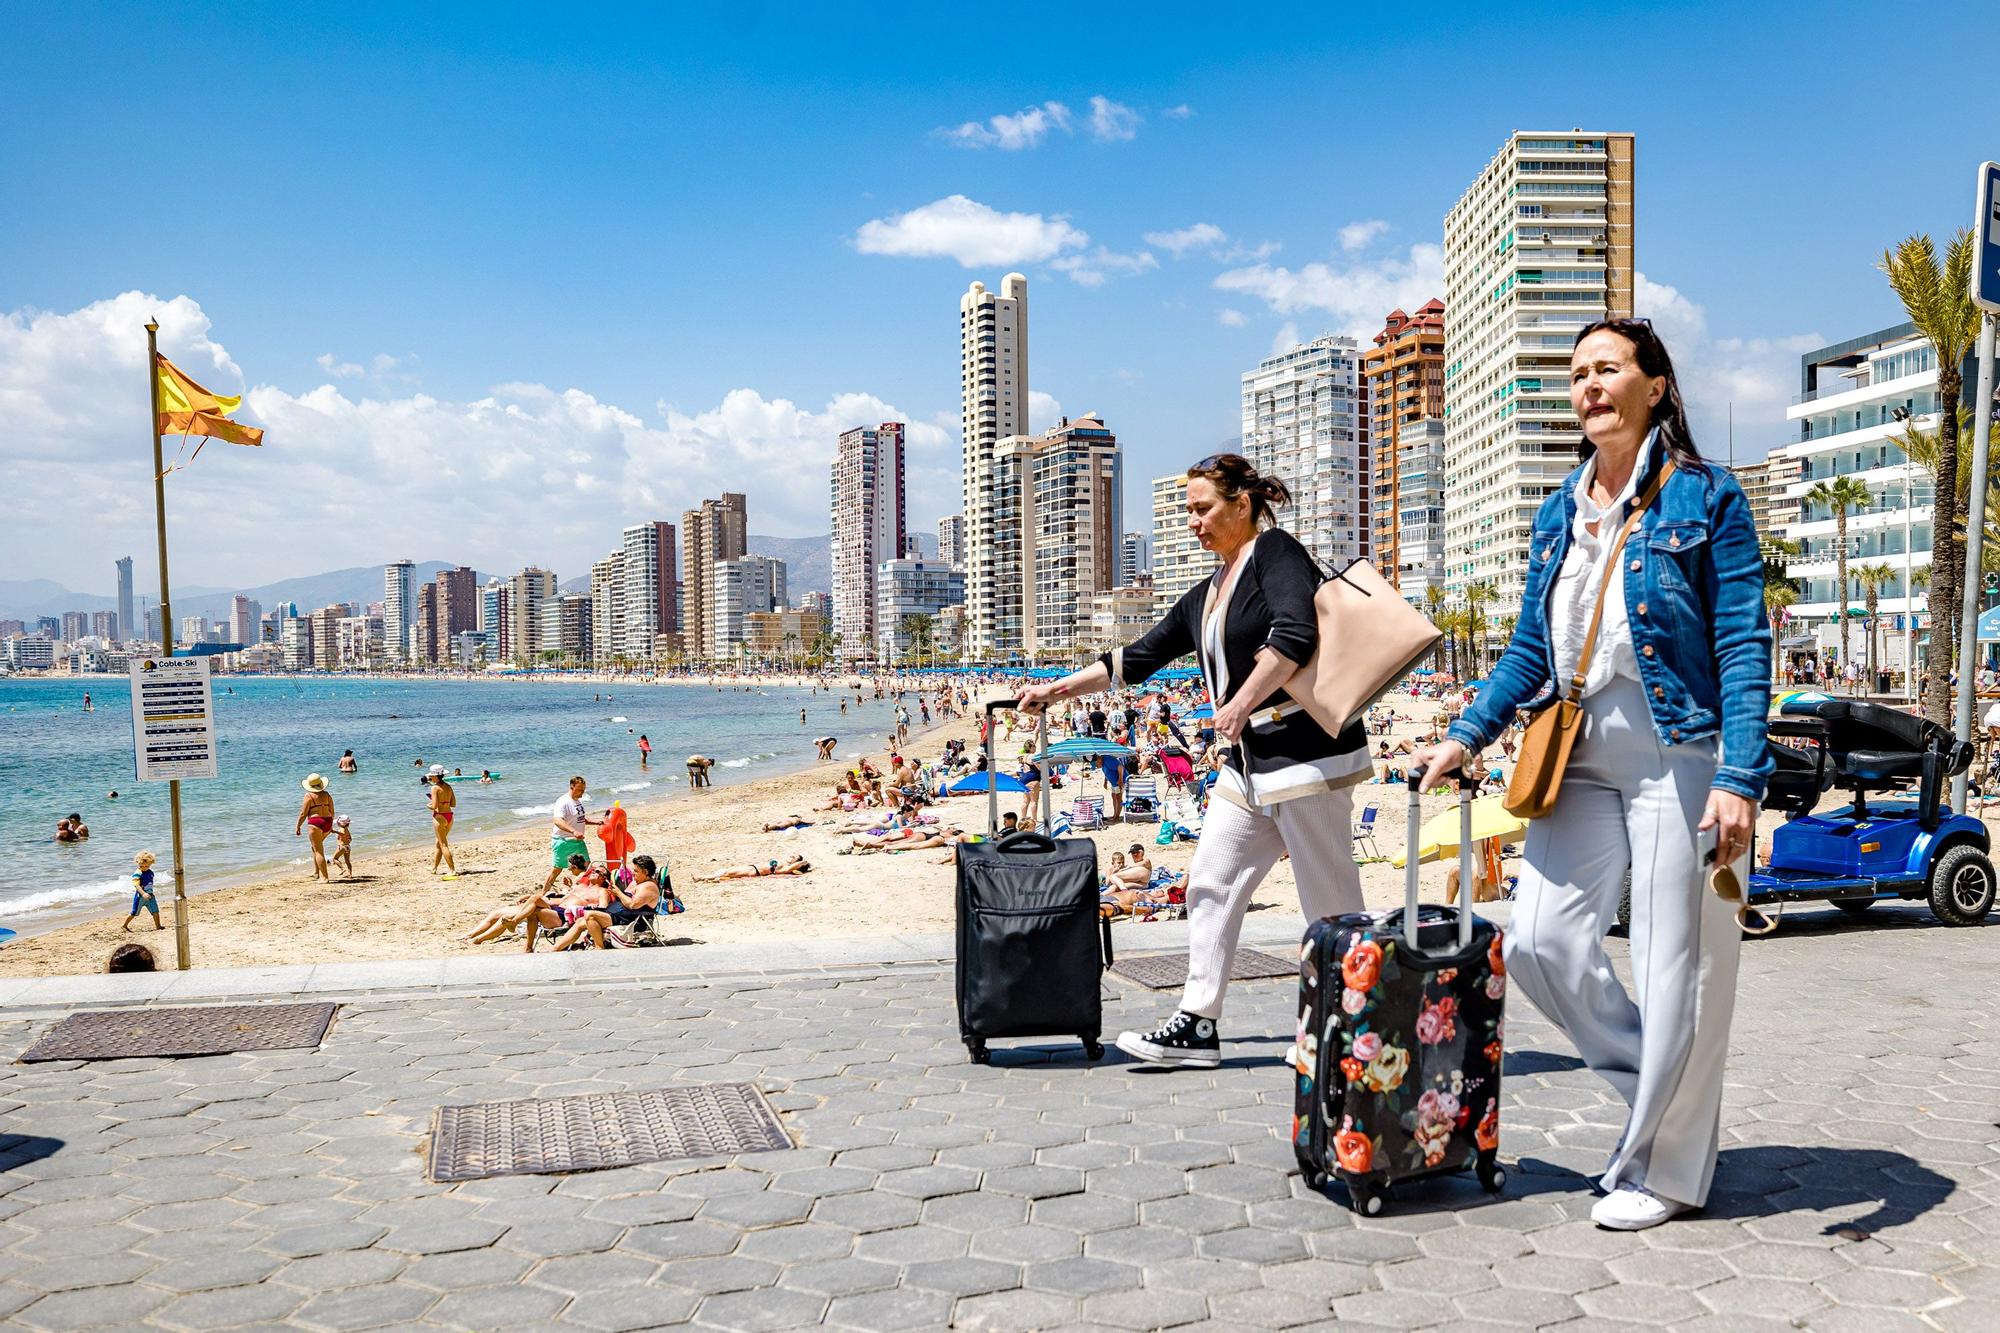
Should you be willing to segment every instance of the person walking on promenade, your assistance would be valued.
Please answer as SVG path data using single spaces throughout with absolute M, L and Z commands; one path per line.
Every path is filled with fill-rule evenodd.
M 1022 708 L 1138 685 L 1175 660 L 1195 652 L 1215 704 L 1214 729 L 1228 746 L 1188 874 L 1189 973 L 1178 1011 L 1150 1033 L 1125 1032 L 1116 1044 L 1135 1058 L 1163 1065 L 1214 1068 L 1221 1061 L 1218 1024 L 1240 930 L 1252 893 L 1283 853 L 1291 857 L 1306 919 L 1362 911 L 1363 901 L 1350 833 L 1355 786 L 1371 774 L 1366 738 L 1359 720 L 1331 737 L 1280 688 L 1320 645 L 1314 600 L 1321 572 L 1300 541 L 1275 525 L 1274 506 L 1291 503 L 1286 485 L 1259 472 L 1241 455 L 1226 453 L 1206 457 L 1189 470 L 1186 501 L 1189 531 L 1222 561 L 1216 573 L 1193 587 L 1139 640 L 1058 681 L 1034 685 L 1020 695 Z
M 1749 504 L 1734 475 L 1698 456 L 1668 352 L 1646 320 L 1614 319 L 1587 326 L 1574 345 L 1569 394 L 1585 434 L 1584 461 L 1541 506 L 1533 530 L 1525 595 L 1513 638 L 1472 705 L 1439 743 L 1416 754 L 1427 787 L 1469 762 L 1525 708 L 1580 694 L 1582 722 L 1552 813 L 1530 823 L 1504 959 L 1509 976 L 1631 1107 L 1609 1162 L 1592 1219 L 1607 1229 L 1640 1230 L 1705 1204 L 1717 1159 L 1721 1100 L 1741 941 L 1735 908 L 1709 887 L 1710 873 L 1734 871 L 1739 887 L 1772 763 L 1766 737 L 1772 645 L 1762 601 L 1762 566 Z M 1627 996 L 1602 948 L 1631 870 L 1630 950 L 1640 1001 Z M 1714 867 L 1704 866 L 1697 847 L 1714 830 Z M 1636 514 L 1637 523 L 1612 569 L 1619 532 Z

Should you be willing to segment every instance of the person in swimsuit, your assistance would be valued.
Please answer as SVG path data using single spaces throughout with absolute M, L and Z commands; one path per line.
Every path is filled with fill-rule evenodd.
M 80 841 L 89 839 L 90 834 L 88 828 L 80 813 L 72 812 L 67 818 L 75 840 Z
M 691 787 L 704 788 L 712 785 L 709 778 L 709 771 L 714 762 L 711 758 L 698 754 L 687 757 L 687 766 Z
M 435 839 L 432 873 L 437 874 L 441 862 L 448 872 L 442 877 L 448 879 L 456 878 L 458 874 L 449 841 L 456 803 L 455 793 L 441 765 L 434 765 L 429 773 L 429 807 L 433 821 Z
M 829 736 L 820 738 L 815 741 L 818 759 L 823 762 L 833 759 L 833 750 L 837 744 L 837 737 Z
M 358 764 L 351 749 L 346 749 L 339 761 L 338 769 L 341 774 L 353 774 L 358 772 Z
M 698 878 L 696 882 L 714 882 L 724 880 L 778 875 L 791 876 L 808 873 L 812 866 L 804 856 L 796 854 L 784 862 L 773 860 L 762 866 L 751 864 L 726 868 L 710 876 Z
M 131 876 L 134 888 L 130 914 L 121 927 L 121 931 L 128 931 L 142 909 L 151 914 L 156 931 L 164 929 L 153 886 L 155 877 L 154 867 L 156 857 L 149 851 L 141 851 L 134 857 L 136 869 Z
M 588 908 L 572 919 L 569 929 L 552 944 L 554 951 L 563 951 L 574 947 L 582 936 L 587 935 L 595 948 L 605 949 L 604 930 L 624 926 L 643 916 L 650 916 L 658 910 L 660 899 L 659 885 L 652 876 L 634 879 L 629 873 L 625 876 L 631 887 L 619 884 L 615 878 L 606 885 L 608 896 L 605 906 Z
M 349 816 L 339 815 L 334 820 L 335 828 L 336 848 L 330 860 L 331 865 L 339 866 L 342 870 L 344 878 L 352 876 L 353 872 L 351 847 L 352 837 Z
M 649 763 L 651 748 L 650 742 L 646 734 L 640 734 L 637 744 L 640 754 L 642 769 L 648 767 Z
M 294 837 L 299 836 L 303 828 L 311 826 L 310 842 L 316 880 L 330 882 L 330 874 L 324 845 L 327 834 L 332 830 L 335 813 L 333 800 L 323 776 L 314 772 L 301 782 L 305 793 L 295 826 Z

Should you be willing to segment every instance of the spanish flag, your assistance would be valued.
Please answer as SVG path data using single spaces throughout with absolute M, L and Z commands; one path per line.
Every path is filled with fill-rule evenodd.
M 241 407 L 242 396 L 219 396 L 197 384 L 163 355 L 156 355 L 159 396 L 158 433 L 163 434 L 202 435 L 241 445 L 261 446 L 264 431 L 229 421 L 228 416 Z

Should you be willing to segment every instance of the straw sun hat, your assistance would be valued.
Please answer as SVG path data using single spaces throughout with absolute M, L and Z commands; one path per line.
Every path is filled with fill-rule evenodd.
M 326 790 L 326 781 L 320 773 L 312 773 L 303 780 L 302 786 L 305 790 L 317 792 Z

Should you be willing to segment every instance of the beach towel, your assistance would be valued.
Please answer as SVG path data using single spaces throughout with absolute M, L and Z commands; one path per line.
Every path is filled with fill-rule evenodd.
M 604 846 L 606 864 L 610 866 L 622 866 L 636 847 L 636 842 L 627 827 L 627 813 L 621 806 L 614 804 L 599 827 L 598 835 Z

